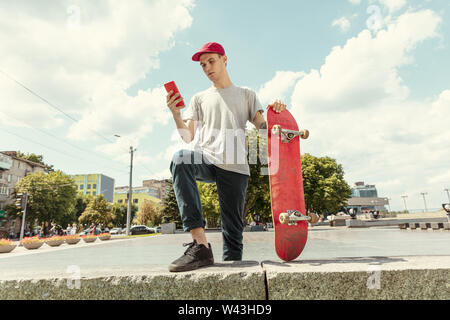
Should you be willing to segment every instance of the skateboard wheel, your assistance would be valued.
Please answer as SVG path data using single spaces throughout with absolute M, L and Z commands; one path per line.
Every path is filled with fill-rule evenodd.
M 279 215 L 279 220 L 281 224 L 288 224 L 289 220 L 289 214 L 284 212 Z
M 307 139 L 309 136 L 309 131 L 306 129 L 304 129 L 300 131 L 300 137 L 303 139 Z
M 310 217 L 309 223 L 313 224 L 318 222 L 319 218 L 319 217 L 316 213 L 311 212 L 309 213 L 308 214 L 309 218 Z

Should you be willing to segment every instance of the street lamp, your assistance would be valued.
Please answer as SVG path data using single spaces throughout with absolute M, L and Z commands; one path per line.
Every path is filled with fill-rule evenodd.
M 427 195 L 427 193 L 422 192 L 421 194 L 423 197 L 424 201 L 425 211 L 423 212 L 427 212 L 428 211 L 426 202 L 425 195 Z
M 406 203 L 406 198 L 409 196 L 405 195 L 400 197 L 403 198 L 405 209 L 406 213 L 408 213 L 408 211 Z
M 131 156 L 130 163 L 129 185 L 128 198 L 127 219 L 126 230 L 126 235 L 128 236 L 130 232 L 131 214 L 132 194 L 132 179 L 133 159 L 133 153 L 138 149 L 134 149 L 131 145 L 130 148 L 130 152 Z M 116 134 L 113 136 L 120 138 L 121 136 Z

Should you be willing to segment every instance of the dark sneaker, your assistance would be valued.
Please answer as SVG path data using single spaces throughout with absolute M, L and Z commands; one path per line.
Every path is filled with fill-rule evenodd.
M 202 244 L 198 245 L 195 239 L 193 242 L 183 244 L 183 246 L 188 246 L 188 248 L 181 257 L 174 261 L 169 265 L 169 272 L 177 272 L 194 270 L 201 267 L 215 264 L 210 243 L 208 248 Z

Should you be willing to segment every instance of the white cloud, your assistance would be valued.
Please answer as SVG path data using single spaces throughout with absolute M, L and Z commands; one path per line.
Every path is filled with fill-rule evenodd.
M 390 13 L 393 13 L 399 10 L 405 6 L 407 2 L 406 0 L 377 0 L 386 7 L 387 7 Z
M 160 65 L 158 55 L 174 46 L 174 35 L 179 31 L 190 27 L 193 21 L 189 11 L 193 8 L 193 0 L 162 0 L 152 1 L 136 0 L 131 3 L 110 0 L 92 1 L 81 0 L 72 2 L 81 14 L 78 18 L 76 10 L 68 10 L 71 6 L 66 2 L 41 1 L 37 3 L 24 0 L 0 3 L 0 50 L 2 57 L 0 68 L 72 116 L 80 120 L 75 124 L 0 73 L 0 111 L 23 120 L 14 124 L 51 128 L 63 125 L 69 126 L 68 137 L 75 140 L 94 140 L 105 143 L 91 131 L 95 131 L 113 140 L 113 134 L 119 134 L 138 141 L 151 131 L 155 123 L 166 124 L 171 116 L 164 103 L 165 90 L 161 87 L 141 91 L 134 97 L 127 95 L 126 90 Z M 100 146 L 101 150 L 113 152 L 118 146 Z
M 412 52 L 421 42 L 438 36 L 437 31 L 443 19 L 431 10 L 423 10 L 416 12 L 407 12 L 388 23 L 386 30 L 381 30 L 374 36 L 367 30 L 352 38 L 342 47 L 334 47 L 319 70 L 312 70 L 296 83 L 292 97 L 292 112 L 301 126 L 309 129 L 311 134 L 309 139 L 302 142 L 302 153 L 310 153 L 317 156 L 332 156 L 342 163 L 346 172 L 346 180 L 350 183 L 363 180 L 368 183 L 378 185 L 379 196 L 388 196 L 392 198 L 391 206 L 401 209 L 402 205 L 401 194 L 408 193 L 410 208 L 421 208 L 420 192 L 428 192 L 433 207 L 438 207 L 444 185 L 450 185 L 448 178 L 448 160 L 450 156 L 450 150 L 444 147 L 450 140 L 450 128 L 447 123 L 450 116 L 450 90 L 443 91 L 439 96 L 425 101 L 415 101 L 409 98 L 409 89 L 399 74 L 398 69 L 413 62 Z
M 348 0 L 351 4 L 355 5 L 359 5 L 361 2 L 361 0 Z
M 336 46 L 326 58 L 324 65 L 318 70 L 313 70 L 297 83 L 294 92 L 293 98 L 296 102 L 298 108 L 304 112 L 314 110 L 314 112 L 346 111 L 399 101 L 402 101 L 408 97 L 409 91 L 398 74 L 398 67 L 411 63 L 412 59 L 409 54 L 420 42 L 437 35 L 436 30 L 442 19 L 429 9 L 415 13 L 407 13 L 398 18 L 397 22 L 389 25 L 387 29 L 379 31 L 376 36 L 372 36 L 369 30 L 362 31 L 359 35 L 348 40 L 344 47 Z
M 350 29 L 351 25 L 350 21 L 345 17 L 340 17 L 342 18 L 336 19 L 332 22 L 332 26 L 334 27 L 338 27 L 340 30 L 340 31 L 345 33 L 346 32 Z
M 293 86 L 298 79 L 305 74 L 301 72 L 281 71 L 277 71 L 274 78 L 264 84 L 257 92 L 257 96 L 262 104 L 263 106 L 273 102 L 275 99 L 285 100 L 287 91 Z

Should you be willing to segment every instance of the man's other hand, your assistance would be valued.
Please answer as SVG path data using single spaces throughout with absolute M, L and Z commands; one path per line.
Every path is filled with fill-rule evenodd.
M 286 109 L 286 105 L 280 100 L 277 99 L 272 103 L 268 105 L 267 109 L 271 107 L 275 112 L 279 113 L 285 110 Z

